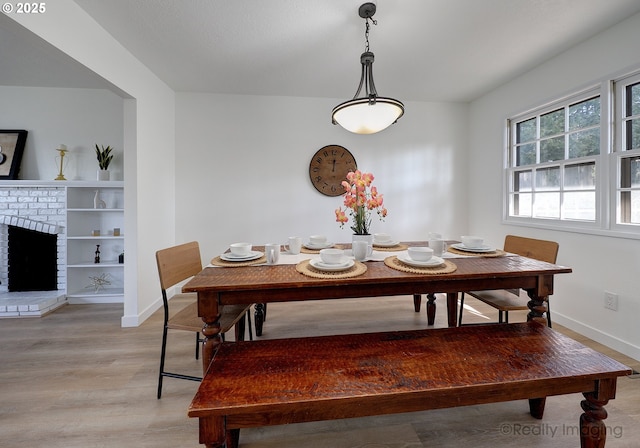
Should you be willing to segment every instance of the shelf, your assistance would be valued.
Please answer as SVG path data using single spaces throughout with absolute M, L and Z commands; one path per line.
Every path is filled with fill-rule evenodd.
M 110 268 L 123 267 L 125 263 L 119 263 L 115 260 L 110 261 L 102 261 L 99 263 L 88 262 L 67 264 L 67 268 Z
M 97 293 L 91 288 L 86 288 L 86 289 L 72 292 L 74 293 L 68 293 L 67 296 L 69 298 L 92 297 L 111 296 L 120 296 L 124 295 L 124 288 L 103 288 Z
M 105 235 L 95 236 L 88 235 L 86 236 L 67 236 L 67 240 L 119 240 L 123 240 L 125 236 L 121 234 L 120 236 Z
M 70 212 L 124 212 L 124 209 L 120 208 L 68 208 L 67 211 Z

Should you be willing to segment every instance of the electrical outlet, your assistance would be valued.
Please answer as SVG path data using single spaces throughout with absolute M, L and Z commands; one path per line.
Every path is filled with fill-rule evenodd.
M 604 307 L 607 309 L 614 310 L 612 311 L 617 311 L 618 305 L 618 296 L 617 294 L 605 291 L 604 300 Z

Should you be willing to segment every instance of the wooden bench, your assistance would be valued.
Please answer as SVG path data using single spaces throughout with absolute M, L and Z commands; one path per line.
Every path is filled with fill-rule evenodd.
M 577 342 L 535 322 L 437 329 L 229 343 L 221 345 L 190 406 L 188 416 L 200 418 L 200 442 L 208 447 L 237 447 L 240 428 L 408 412 L 523 399 L 528 399 L 532 417 L 542 418 L 546 396 L 583 392 L 585 399 L 580 403 L 584 412 L 580 419 L 581 446 L 591 448 L 604 446 L 606 432 L 603 420 L 608 415 L 602 406 L 615 397 L 617 377 L 631 374 L 629 368 Z

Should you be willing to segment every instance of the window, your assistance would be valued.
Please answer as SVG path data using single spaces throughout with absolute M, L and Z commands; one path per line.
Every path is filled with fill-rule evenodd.
M 634 238 L 640 238 L 640 71 L 631 75 L 615 79 L 603 79 L 599 87 L 561 99 L 509 119 L 507 123 L 507 134 L 505 168 L 505 221 L 509 223 Z
M 640 74 L 622 80 L 616 83 L 616 98 L 619 102 L 618 113 L 616 121 L 617 160 L 616 211 L 616 224 L 624 226 L 640 225 Z
M 597 222 L 597 175 L 601 151 L 601 99 L 597 91 L 592 92 L 557 103 L 528 115 L 509 120 L 509 151 L 507 163 L 508 199 L 508 217 L 563 221 Z

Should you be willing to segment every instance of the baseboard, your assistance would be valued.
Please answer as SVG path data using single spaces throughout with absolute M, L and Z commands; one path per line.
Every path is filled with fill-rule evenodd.
M 640 347 L 584 324 L 552 310 L 552 318 L 553 322 L 568 328 L 610 348 L 634 359 L 640 361 Z
M 124 315 L 121 319 L 121 327 L 136 327 L 143 323 L 147 319 L 157 310 L 162 307 L 162 299 L 163 298 L 159 297 L 153 302 L 139 314 L 135 315 Z

